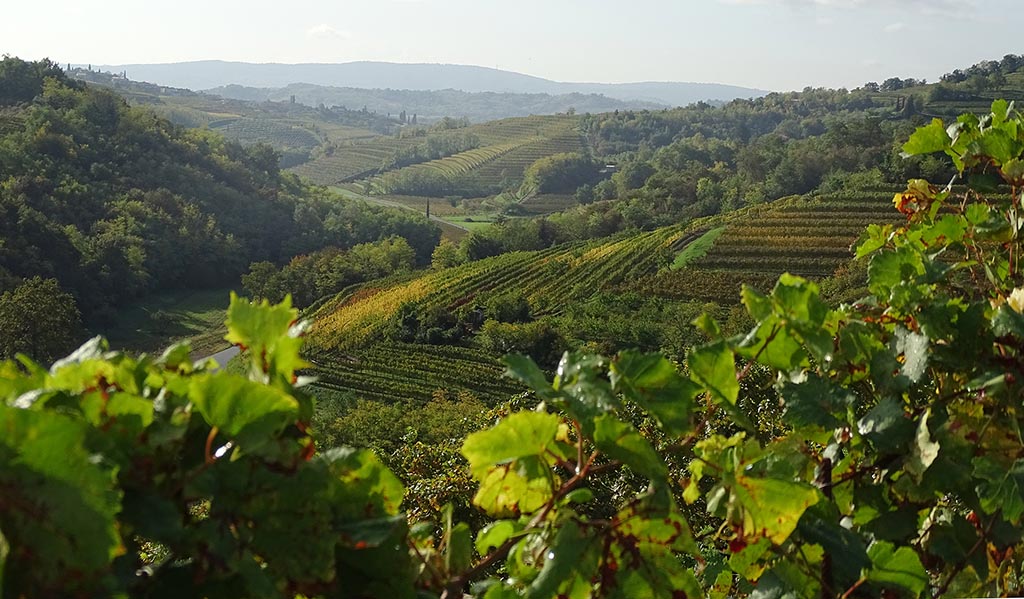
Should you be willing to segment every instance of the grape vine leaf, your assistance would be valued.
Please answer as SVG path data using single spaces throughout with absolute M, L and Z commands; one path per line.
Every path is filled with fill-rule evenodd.
M 351 519 L 397 515 L 405 492 L 404 485 L 380 460 L 372 451 L 363 449 L 343 448 L 333 448 L 317 455 L 315 461 L 323 464 L 328 468 L 337 484 L 332 484 L 328 497 L 332 504 L 346 510 L 345 517 Z
M 801 483 L 769 478 L 755 478 L 741 475 L 736 477 L 732 492 L 737 505 L 742 511 L 743 535 L 748 538 L 765 537 L 777 545 L 781 545 L 795 529 L 800 518 L 806 509 L 819 501 L 819 492 L 811 486 Z
M 491 549 L 498 548 L 511 537 L 523 528 L 517 521 L 511 520 L 499 520 L 490 523 L 480 530 L 477 535 L 475 545 L 477 552 L 481 555 L 486 555 Z
M 548 452 L 555 452 L 560 455 L 556 442 L 560 421 L 557 415 L 539 412 L 525 411 L 512 414 L 490 429 L 473 433 L 466 438 L 462 446 L 462 454 L 466 457 L 475 476 L 480 476 L 496 465 L 506 464 L 525 457 L 543 456 Z
M 610 414 L 598 416 L 595 422 L 595 430 L 594 441 L 596 446 L 610 457 L 620 461 L 635 471 L 657 482 L 663 482 L 667 476 L 667 468 L 661 458 L 651 445 L 649 441 L 640 434 L 633 425 L 619 420 L 617 416 Z
M 927 423 L 930 413 L 930 409 L 925 411 L 918 425 L 911 455 L 907 462 L 907 469 L 918 483 L 921 482 L 924 472 L 935 460 L 939 456 L 940 444 L 932 440 Z
M 670 435 L 681 435 L 688 430 L 696 396 L 701 392 L 700 387 L 680 374 L 673 363 L 659 353 L 644 353 L 634 350 L 628 350 L 619 354 L 618 358 L 610 366 L 610 377 L 614 388 L 626 390 L 627 397 L 651 414 L 665 432 Z
M 720 341 L 701 347 L 690 352 L 687 362 L 689 366 L 692 379 L 708 390 L 716 400 L 734 405 L 737 400 L 740 388 L 736 375 L 734 354 L 729 349 L 724 341 Z
M 508 354 L 502 360 L 506 366 L 505 376 L 521 381 L 538 394 L 543 399 L 549 399 L 554 396 L 552 388 L 545 375 L 531 358 L 520 354 Z
M 86 450 L 86 428 L 83 423 L 60 414 L 7 407 L 0 403 L 0 430 L 6 431 L 0 438 L 0 487 L 5 495 L 4 534 L 12 550 L 7 560 L 31 558 L 31 565 L 43 579 L 55 585 L 70 584 L 77 578 L 81 582 L 99 576 L 122 545 L 115 521 L 121 509 L 121 495 L 115 486 L 115 472 L 101 467 Z M 22 547 L 31 555 L 22 555 Z
M 924 154 L 943 151 L 951 147 L 952 140 L 946 128 L 941 120 L 936 118 L 928 125 L 917 129 L 903 146 L 903 155 L 907 157 L 918 154 Z
M 297 400 L 281 390 L 254 382 L 240 376 L 228 373 L 218 373 L 217 375 L 203 374 L 192 379 L 189 391 L 189 396 L 195 407 L 211 427 L 216 427 L 225 435 L 241 444 L 248 443 L 258 444 L 270 440 L 275 433 L 279 432 L 289 423 L 297 420 L 299 405 Z
M 987 513 L 993 514 L 1001 509 L 1005 518 L 1015 524 L 1019 523 L 1024 512 L 1024 460 L 1018 459 L 1008 468 L 988 457 L 978 457 L 973 460 L 974 477 L 981 481 L 976 488 L 982 509 Z
M 571 578 L 579 577 L 589 582 L 591 571 L 596 570 L 595 560 L 585 559 L 585 555 L 598 540 L 585 533 L 577 523 L 570 519 L 562 523 L 547 549 L 544 562 L 539 573 L 525 593 L 526 599 L 543 599 L 554 596 L 560 587 L 564 587 Z
M 919 558 L 912 548 L 908 547 L 895 548 L 893 544 L 883 541 L 876 541 L 869 546 L 868 555 L 872 563 L 871 567 L 865 574 L 866 579 L 884 586 L 893 585 L 908 591 L 917 597 L 924 591 L 929 581 L 928 576 Z
M 224 339 L 249 351 L 254 374 L 264 373 L 282 376 L 290 383 L 295 371 L 311 365 L 299 356 L 302 341 L 300 337 L 301 327 L 296 327 L 298 311 L 292 308 L 290 296 L 286 296 L 283 302 L 272 306 L 265 300 L 259 303 L 248 301 L 232 292 L 226 322 L 228 332 Z

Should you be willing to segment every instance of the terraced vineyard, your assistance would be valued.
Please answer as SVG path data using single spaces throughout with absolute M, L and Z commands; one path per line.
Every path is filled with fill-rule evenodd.
M 498 159 L 504 155 L 536 139 L 529 138 L 524 140 L 481 147 L 440 159 L 413 165 L 397 170 L 397 174 L 420 171 L 433 171 L 451 180 L 464 176 L 490 162 Z
M 519 205 L 523 212 L 530 215 L 536 215 L 549 214 L 566 210 L 578 204 L 574 195 L 560 194 L 539 194 L 525 198 Z
M 585 147 L 583 139 L 575 129 L 576 117 L 555 115 L 505 119 L 467 127 L 456 131 L 476 136 L 480 141 L 480 147 L 447 157 L 404 167 L 393 172 L 436 172 L 450 180 L 471 177 L 478 180 L 497 184 L 506 178 L 519 178 L 535 160 L 555 153 L 579 151 Z M 365 141 L 358 140 L 338 148 L 329 156 L 324 156 L 292 169 L 297 174 L 317 184 L 329 185 L 366 178 L 379 174 L 384 163 L 399 150 L 423 142 L 422 136 L 402 139 L 388 137 Z
M 449 392 L 469 391 L 484 401 L 497 403 L 525 389 L 502 376 L 503 369 L 497 357 L 489 356 L 478 350 L 453 346 L 433 346 L 395 343 L 377 345 L 317 367 L 318 381 L 314 384 L 320 394 L 346 396 L 389 403 L 412 401 L 423 403 L 429 402 L 439 388 Z
M 223 134 L 226 138 L 236 140 L 244 144 L 259 143 L 257 142 L 269 143 L 275 147 L 306 148 L 313 148 L 321 144 L 321 139 L 309 129 L 288 124 L 283 122 L 252 118 L 237 118 L 217 121 L 210 124 L 211 128 Z
M 578 152 L 585 148 L 585 142 L 578 132 L 570 129 L 559 132 L 548 137 L 525 144 L 474 171 L 473 176 L 486 180 L 501 180 L 505 178 L 521 178 L 528 167 L 541 158 L 555 154 L 562 153 Z
M 321 362 L 367 345 L 378 339 L 387 322 L 403 304 L 413 301 L 424 307 L 436 306 L 452 309 L 473 302 L 476 297 L 487 292 L 513 290 L 526 295 L 539 315 L 559 312 L 563 302 L 584 299 L 605 288 L 610 288 L 632 278 L 655 272 L 668 261 L 671 255 L 671 243 L 683 232 L 681 227 L 671 227 L 620 239 L 532 252 L 514 252 L 445 270 L 433 271 L 411 281 L 390 286 L 368 287 L 348 297 L 339 297 L 323 305 L 313 316 L 315 322 L 307 343 L 309 354 Z
M 893 190 L 879 189 L 785 200 L 752 207 L 730 214 L 648 232 L 533 252 L 510 253 L 392 283 L 378 283 L 328 301 L 313 314 L 314 323 L 306 344 L 324 392 L 337 397 L 359 397 L 391 402 L 405 399 L 428 400 L 436 389 L 468 390 L 491 402 L 515 391 L 502 382 L 491 357 L 474 348 L 398 344 L 381 340 L 391 320 L 407 302 L 424 309 L 440 308 L 451 311 L 485 301 L 488 296 L 513 291 L 528 298 L 535 318 L 559 317 L 567 306 L 578 305 L 604 292 L 638 292 L 645 297 L 659 297 L 668 302 L 714 302 L 723 306 L 737 303 L 742 282 L 768 291 L 783 271 L 823 280 L 852 259 L 850 247 L 868 224 L 901 221 L 891 202 Z M 676 271 L 669 268 L 675 256 L 711 231 L 716 235 L 706 238 L 710 248 Z
M 637 289 L 672 299 L 693 299 L 726 304 L 739 302 L 739 290 L 744 282 L 763 289 L 770 288 L 784 271 L 816 279 L 828 277 L 852 258 L 851 248 L 868 224 L 898 222 L 903 218 L 892 206 L 893 189 L 824 195 L 808 199 L 794 199 L 743 211 L 733 216 L 708 253 L 680 270 L 662 272 L 639 283 Z
M 404 138 L 387 137 L 369 141 L 357 142 L 337 148 L 331 154 L 320 157 L 289 170 L 316 184 L 329 185 L 366 177 L 379 171 L 383 163 L 401 149 L 420 143 L 423 139 L 414 137 Z

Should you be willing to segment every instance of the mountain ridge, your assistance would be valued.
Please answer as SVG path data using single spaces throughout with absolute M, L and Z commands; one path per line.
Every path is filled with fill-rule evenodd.
M 556 95 L 574 93 L 601 94 L 613 99 L 643 101 L 674 106 L 686 105 L 700 101 L 724 101 L 761 96 L 768 91 L 718 83 L 655 81 L 622 83 L 576 82 L 559 82 L 531 75 L 482 66 L 427 63 L 398 63 L 375 61 L 359 61 L 344 63 L 258 63 L 212 60 L 150 64 L 98 65 L 100 69 L 118 72 L 126 71 L 132 79 L 197 90 L 203 90 L 229 85 L 278 88 L 297 83 L 337 87 L 351 87 L 369 89 L 401 89 L 431 91 L 452 89 L 469 92 L 545 93 Z

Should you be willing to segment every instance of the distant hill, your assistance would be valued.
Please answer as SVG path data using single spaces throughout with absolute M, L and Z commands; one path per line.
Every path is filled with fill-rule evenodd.
M 618 100 L 638 100 L 674 106 L 688 105 L 694 102 L 713 100 L 723 101 L 761 96 L 767 93 L 763 90 L 711 83 L 667 82 L 651 82 L 616 84 L 558 82 L 513 72 L 478 66 L 430 64 L 406 64 L 379 62 L 356 62 L 337 64 L 260 64 L 219 61 L 199 61 L 165 64 L 103 65 L 100 69 L 126 73 L 132 79 L 197 90 L 208 89 L 232 84 L 251 87 L 280 88 L 295 83 L 305 83 L 324 86 L 377 89 L 436 90 L 453 89 L 468 92 L 487 92 L 563 94 L 601 94 Z
M 276 102 L 287 101 L 294 96 L 296 102 L 311 106 L 342 106 L 352 109 L 367 108 L 378 113 L 418 115 L 419 119 L 431 121 L 446 117 L 466 117 L 475 123 L 511 117 L 563 113 L 573 110 L 579 113 L 600 113 L 620 110 L 661 109 L 667 105 L 650 102 L 617 100 L 603 95 L 575 93 L 554 95 L 537 93 L 466 92 L 454 89 L 438 90 L 405 90 L 323 86 L 304 83 L 296 83 L 280 88 L 261 88 L 231 85 L 211 89 L 206 92 L 230 99 L 259 102 L 272 101 Z

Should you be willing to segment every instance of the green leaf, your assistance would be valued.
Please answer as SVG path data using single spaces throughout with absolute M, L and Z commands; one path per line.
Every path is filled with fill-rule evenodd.
M 894 251 L 884 250 L 877 253 L 873 256 L 868 268 L 868 287 L 871 293 L 884 299 L 890 298 L 895 288 L 905 283 L 912 283 L 925 272 L 924 266 L 921 256 L 904 248 Z
M 965 217 L 958 215 L 946 214 L 922 231 L 922 241 L 931 248 L 938 246 L 942 247 L 962 241 L 968 229 L 968 224 Z
M 888 242 L 889 237 L 892 232 L 892 225 L 886 225 L 870 224 L 862 234 L 856 245 L 856 252 L 855 256 L 858 260 L 884 247 Z
M 801 541 L 818 545 L 833 559 L 833 584 L 847 588 L 860 578 L 861 570 L 868 567 L 870 563 L 867 556 L 866 547 L 860 534 L 843 527 L 840 523 L 842 517 L 835 503 L 824 501 L 810 507 L 804 514 L 798 524 L 797 531 L 801 536 Z M 871 506 L 858 506 L 857 515 L 871 510 Z
M 605 359 L 600 356 L 576 352 L 566 352 L 559 364 L 553 386 L 559 393 L 559 397 L 555 404 L 566 411 L 570 417 L 578 422 L 587 436 L 593 435 L 593 419 L 599 415 L 610 412 L 618 406 L 618 399 L 605 375 Z
M 965 562 L 972 566 L 980 580 L 985 580 L 988 576 L 988 559 L 985 552 L 975 550 L 979 540 L 979 532 L 975 526 L 962 517 L 954 517 L 948 522 L 938 522 L 933 525 L 927 536 L 926 548 L 929 553 L 948 563 L 954 563 Z
M 553 496 L 555 485 L 560 483 L 548 465 L 562 454 L 556 440 L 561 419 L 551 413 L 531 412 L 515 412 L 490 429 L 470 434 L 463 443 L 462 452 L 469 462 L 472 475 L 481 483 L 472 501 L 493 517 L 510 517 L 532 512 L 541 507 Z
M 521 599 L 522 595 L 514 588 L 505 584 L 505 583 L 499 581 L 487 588 L 487 592 L 483 595 L 483 599 Z
M 868 555 L 872 563 L 871 567 L 865 574 L 866 579 L 886 587 L 895 586 L 906 590 L 916 597 L 922 593 L 928 585 L 929 577 L 916 553 L 909 547 L 901 547 L 897 549 L 890 543 L 882 541 L 876 541 L 869 546 Z
M 495 466 L 484 472 L 478 478 L 480 485 L 473 499 L 473 503 L 491 516 L 497 518 L 509 518 L 532 513 L 544 506 L 554 496 L 554 487 L 561 484 L 560 479 L 554 475 L 546 462 L 535 456 L 522 458 L 513 463 L 508 463 Z
M 340 517 L 348 520 L 372 517 L 394 516 L 398 514 L 400 505 L 404 497 L 404 487 L 400 480 L 382 463 L 372 451 L 352 448 L 334 448 L 319 454 L 313 461 L 325 465 L 331 475 L 331 484 L 327 495 L 329 502 L 335 509 Z
M 570 492 L 564 496 L 563 501 L 567 504 L 571 503 L 578 504 L 584 504 L 594 500 L 594 492 L 587 488 L 578 488 Z
M 734 356 L 724 341 L 719 341 L 712 344 L 706 345 L 691 351 L 687 361 L 692 379 L 710 392 L 713 398 L 717 401 L 735 405 L 737 400 L 740 388 L 736 373 Z
M 700 330 L 711 339 L 714 339 L 722 336 L 721 329 L 718 323 L 707 312 L 702 312 L 699 316 L 692 321 L 691 324 Z
M 705 596 L 691 569 L 683 566 L 675 554 L 658 545 L 642 544 L 637 548 L 627 544 L 623 546 L 617 543 L 613 545 L 614 561 L 619 567 L 614 571 L 615 577 L 611 584 L 603 584 L 597 595 L 614 599 L 689 597 L 701 597 Z
M 917 129 L 911 136 L 909 140 L 903 147 L 904 156 L 909 156 L 944 151 L 950 148 L 952 141 L 942 121 L 936 118 L 928 125 Z
M 765 319 L 743 339 L 737 347 L 737 352 L 743 357 L 753 361 L 756 356 L 758 362 L 782 371 L 788 371 L 809 365 L 807 353 L 798 338 L 792 334 L 793 330 L 781 322 L 779 317 L 772 315 Z
M 991 106 L 992 122 L 993 126 L 999 126 L 1006 122 L 1010 115 L 1010 111 L 1011 105 L 1006 99 L 995 99 Z
M 907 463 L 907 469 L 914 477 L 917 482 L 921 482 L 924 472 L 937 459 L 940 448 L 939 443 L 932 441 L 927 424 L 930 413 L 929 408 L 922 417 L 918 426 L 913 447 L 913 451 Z
M 772 301 L 766 296 L 756 289 L 748 285 L 744 284 L 741 290 L 741 299 L 751 317 L 756 321 L 760 321 L 769 317 L 773 311 Z
M 76 585 L 69 578 L 72 572 L 80 585 L 96 582 L 105 574 L 121 543 L 115 517 L 121 510 L 121 495 L 116 486 L 116 472 L 103 468 L 86 449 L 86 427 L 83 422 L 55 413 L 0 406 L 0 486 L 4 495 L 0 521 L 7 546 L 14 549 L 13 555 L 8 555 L 5 569 L 9 576 L 12 568 L 32 568 L 34 578 L 56 585 Z M 68 592 L 67 587 L 54 586 Z
M 295 371 L 312 366 L 300 357 L 301 340 L 299 336 L 303 328 L 296 326 L 299 312 L 292 308 L 290 295 L 282 302 L 273 306 L 265 300 L 259 303 L 240 298 L 232 291 L 226 322 L 228 332 L 224 339 L 249 351 L 251 362 L 250 374 L 260 379 L 264 374 L 277 375 L 291 384 Z
M 795 529 L 800 518 L 806 509 L 819 501 L 819 494 L 816 489 L 803 483 L 767 478 L 754 478 L 740 475 L 736 477 L 735 485 L 732 490 L 737 502 L 742 509 L 742 525 L 744 537 L 753 539 L 757 537 L 767 538 L 777 545 L 781 545 Z
M 126 393 L 115 393 L 110 396 L 106 406 L 106 413 L 108 417 L 115 420 L 132 419 L 137 419 L 136 428 L 141 429 L 149 426 L 153 420 L 154 409 L 152 401 Z
M 636 543 L 662 546 L 673 551 L 696 555 L 699 550 L 688 523 L 673 505 L 666 507 L 656 506 L 653 497 L 623 510 L 615 517 L 618 523 L 617 532 L 631 543 Z
M 1 530 L 0 533 L 0 589 L 8 588 L 4 584 L 4 573 L 6 561 L 9 554 L 10 548 Z
M 1002 169 L 1002 175 L 1004 180 L 1012 185 L 1020 186 L 1024 181 L 1024 160 L 1015 158 L 1004 163 Z
M 988 220 L 991 209 L 986 203 L 975 202 L 967 205 L 964 214 L 968 221 L 972 225 L 978 225 Z
M 502 360 L 506 366 L 505 376 L 521 381 L 543 398 L 549 398 L 552 393 L 551 384 L 532 358 L 519 354 L 508 354 Z
M 1005 518 L 1015 524 L 1019 524 L 1024 513 L 1024 460 L 1019 459 L 1013 462 L 1009 468 L 987 457 L 979 457 L 972 460 L 973 469 L 973 476 L 980 481 L 976 488 L 982 509 L 989 514 L 994 514 L 1001 510 Z
M 449 572 L 456 573 L 461 572 L 469 568 L 472 562 L 472 552 L 473 548 L 472 535 L 471 531 L 468 525 L 460 522 L 451 528 L 448 535 L 448 541 L 445 551 L 445 561 L 446 567 Z
M 909 441 L 913 438 L 915 428 L 911 421 L 907 418 L 901 405 L 890 397 L 881 401 L 862 418 L 858 422 L 859 433 L 865 437 L 881 451 L 899 451 Z
M 820 583 L 797 568 L 792 566 L 789 562 L 779 562 L 769 570 L 757 581 L 755 590 L 750 594 L 750 599 L 809 599 L 820 595 Z
M 1012 309 L 1009 305 L 1004 303 L 998 309 L 992 320 L 992 325 L 993 333 L 998 336 L 1003 336 L 1012 335 L 1024 340 L 1024 315 Z
M 971 147 L 974 153 L 993 158 L 999 166 L 1017 157 L 1020 152 L 1019 143 L 1004 130 L 997 128 L 989 128 L 982 132 Z
M 230 439 L 238 439 L 239 443 L 258 443 L 271 440 L 288 424 L 297 420 L 299 405 L 295 398 L 278 389 L 259 384 L 234 374 L 219 373 L 201 375 L 192 379 L 189 391 L 190 400 L 209 425 L 217 428 Z
M 814 374 L 809 374 L 807 379 L 799 383 L 785 382 L 779 392 L 785 406 L 785 421 L 794 427 L 815 426 L 830 429 L 840 425 L 844 421 L 847 410 L 854 403 L 856 398 L 850 391 Z
M 539 599 L 551 597 L 571 579 L 585 573 L 580 571 L 580 566 L 586 552 L 596 540 L 587 534 L 572 520 L 566 520 L 561 523 L 545 554 L 544 563 L 540 572 L 525 594 L 528 599 Z M 589 580 L 590 576 L 585 576 L 584 580 Z
M 560 422 L 556 415 L 530 411 L 525 411 L 512 414 L 490 429 L 471 434 L 464 441 L 461 452 L 469 461 L 471 470 L 478 479 L 496 465 L 506 464 L 521 458 L 545 456 L 548 451 L 557 451 L 556 438 Z
M 513 520 L 501 520 L 490 523 L 480 530 L 476 537 L 475 547 L 478 553 L 483 556 L 488 554 L 491 550 L 499 547 L 503 544 L 510 538 L 522 530 L 522 525 Z
M 594 441 L 596 446 L 610 457 L 622 462 L 635 471 L 655 481 L 664 481 L 667 476 L 667 467 L 661 458 L 648 441 L 631 424 L 621 421 L 611 413 L 598 417 L 595 423 L 595 432 Z
M 610 375 L 614 389 L 627 389 L 627 396 L 652 415 L 661 427 L 667 434 L 676 436 L 681 435 L 689 429 L 695 398 L 701 391 L 700 387 L 682 376 L 668 359 L 657 353 L 645 354 L 635 350 L 629 350 L 621 353 L 611 366 Z
M 772 545 L 771 541 L 762 537 L 755 542 L 746 546 L 740 551 L 730 556 L 729 561 L 729 566 L 731 570 L 748 580 L 757 580 L 764 569 L 765 565 L 761 562 L 761 558 L 771 549 Z

